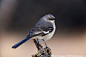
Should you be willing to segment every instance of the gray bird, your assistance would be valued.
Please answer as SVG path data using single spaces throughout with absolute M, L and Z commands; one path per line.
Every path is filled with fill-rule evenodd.
M 46 41 L 50 39 L 51 39 L 55 32 L 56 28 L 55 24 L 55 20 L 57 20 L 52 14 L 48 14 L 44 16 L 36 23 L 36 24 L 29 33 L 26 38 L 13 46 L 12 47 L 12 48 L 16 48 L 25 42 L 30 39 L 37 39 L 39 41 L 44 41 L 44 42 L 47 48 L 47 46 L 45 42 Z

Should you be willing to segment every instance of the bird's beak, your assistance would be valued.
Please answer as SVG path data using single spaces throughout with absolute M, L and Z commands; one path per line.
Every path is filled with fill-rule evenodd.
M 58 20 L 56 17 L 54 20 Z

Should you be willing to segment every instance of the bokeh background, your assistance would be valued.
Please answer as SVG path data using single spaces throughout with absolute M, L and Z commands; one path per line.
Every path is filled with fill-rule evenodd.
M 31 55 L 37 52 L 37 50 L 32 40 L 30 40 L 25 43 L 16 49 L 12 49 L 11 47 L 15 44 L 17 43 L 26 37 L 28 33 L 34 26 L 39 19 L 46 14 L 52 14 L 57 18 L 59 19 L 56 21 L 56 25 L 57 29 L 54 36 L 53 35 L 52 39 L 46 42 L 49 47 L 51 48 L 53 56 L 54 55 L 86 55 L 86 0 L 0 0 L 0 30 L 1 30 L 0 33 L 0 57 L 31 57 Z M 44 47 L 45 47 L 44 43 L 40 42 Z

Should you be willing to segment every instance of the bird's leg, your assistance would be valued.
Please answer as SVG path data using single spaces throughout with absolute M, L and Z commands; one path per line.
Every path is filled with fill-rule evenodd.
M 39 44 L 38 38 L 37 40 L 37 44 Z
M 32 39 L 36 46 L 39 51 L 41 47 L 42 48 L 41 44 L 40 44 L 35 40 L 37 39 Z
M 40 44 L 39 43 L 39 42 L 37 38 L 37 42 L 38 48 Z
M 41 44 L 39 44 L 39 40 L 37 38 L 37 44 L 39 48 L 42 48 Z
M 44 39 L 41 39 L 44 41 L 46 48 L 48 48 L 48 47 Z
M 36 39 L 32 39 L 36 46 L 38 50 L 39 50 L 39 49 Z

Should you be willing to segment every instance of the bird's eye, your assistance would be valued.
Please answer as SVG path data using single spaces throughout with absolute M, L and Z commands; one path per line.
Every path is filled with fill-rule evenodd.
M 51 18 L 49 18 L 49 20 L 54 20 Z

